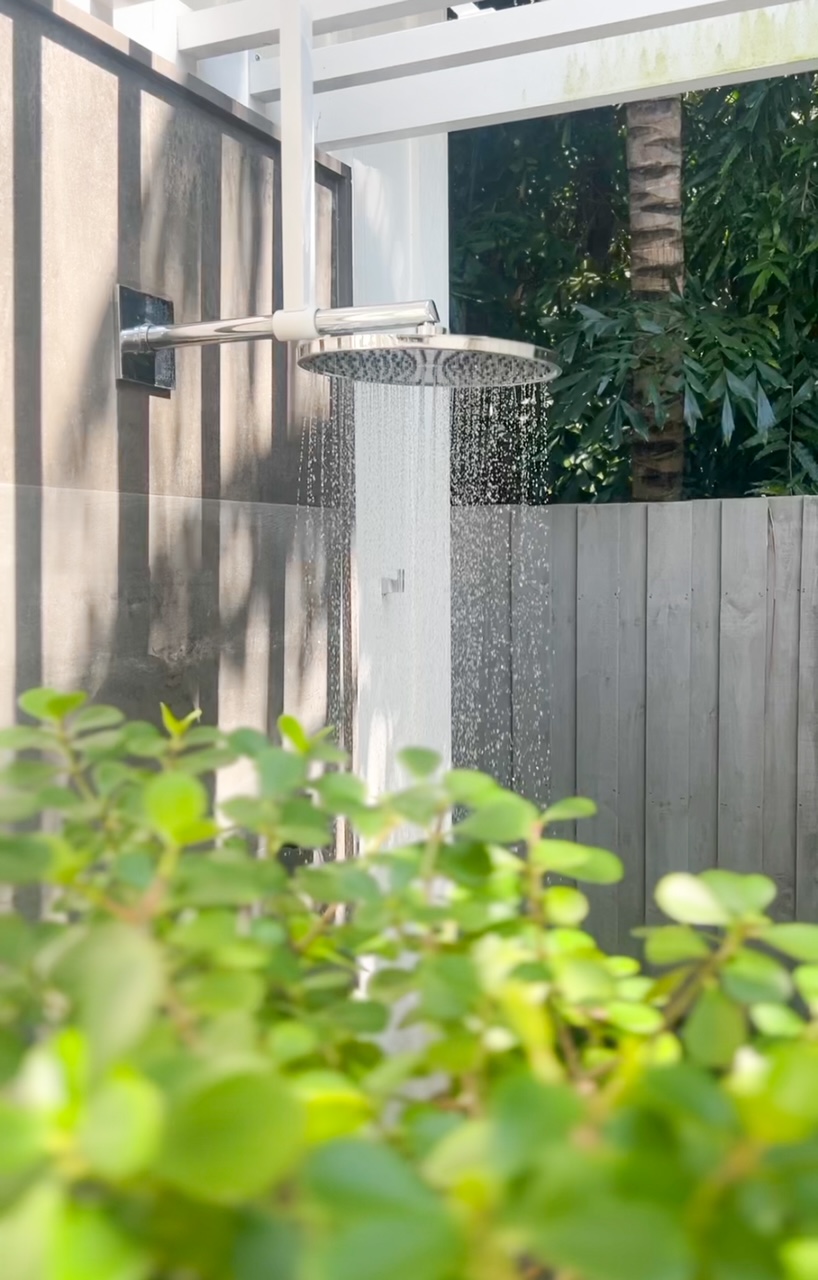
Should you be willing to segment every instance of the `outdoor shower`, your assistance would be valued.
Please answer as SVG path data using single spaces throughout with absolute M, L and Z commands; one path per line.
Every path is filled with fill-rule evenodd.
M 173 309 L 170 301 L 120 286 L 117 292 L 119 378 L 157 389 L 172 390 L 175 385 L 175 348 L 267 339 L 296 344 L 296 361 L 301 368 L 329 377 L 386 385 L 442 387 L 453 389 L 510 386 L 550 381 L 559 371 L 549 351 L 524 343 L 449 334 L 441 324 L 434 301 L 319 310 L 315 305 L 315 166 L 312 53 L 313 29 L 308 0 L 289 0 L 282 7 L 280 31 L 283 283 L 284 308 L 271 315 L 176 324 L 172 323 Z

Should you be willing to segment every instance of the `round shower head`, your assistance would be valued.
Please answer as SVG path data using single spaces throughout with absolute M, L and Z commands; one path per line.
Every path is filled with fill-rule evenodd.
M 367 333 L 322 338 L 298 344 L 297 361 L 301 368 L 322 375 L 361 383 L 470 389 L 514 386 L 551 381 L 559 372 L 552 353 L 529 344 L 444 333 Z

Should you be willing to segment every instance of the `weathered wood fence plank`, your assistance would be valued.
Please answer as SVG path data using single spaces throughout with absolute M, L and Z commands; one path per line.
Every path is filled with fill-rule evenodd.
M 801 563 L 803 501 L 799 499 L 775 499 L 769 502 L 767 593 L 767 650 L 763 817 L 763 869 L 778 885 L 777 915 L 783 919 L 791 918 L 794 912 L 797 827 L 798 739 L 798 712 Z
M 798 786 L 796 870 L 796 917 L 803 920 L 818 921 L 818 498 L 804 498 L 803 503 L 803 526 L 800 621 L 797 766 Z
M 744 872 L 763 870 L 764 721 L 766 672 L 768 503 L 763 499 L 722 502 L 721 608 L 720 621 L 719 810 L 718 864 L 722 867 Z
M 577 788 L 581 794 L 593 796 L 598 806 L 598 817 L 582 824 L 582 839 L 616 850 L 619 842 L 619 742 L 618 719 L 619 695 L 619 604 L 620 508 L 588 507 L 578 509 L 577 614 Z M 619 934 L 617 892 L 603 889 L 588 894 L 592 901 L 591 924 L 603 947 L 615 948 Z
M 719 673 L 721 577 L 721 503 L 710 501 L 695 501 L 690 504 L 692 524 L 690 692 L 689 777 L 690 781 L 688 869 L 695 873 L 713 866 L 718 843 L 719 786 Z
M 658 880 L 670 870 L 687 869 L 689 853 L 691 624 L 692 509 L 689 504 L 674 504 L 672 508 L 649 507 L 647 514 L 648 588 L 646 661 L 647 665 L 646 776 L 647 817 L 646 826 L 647 919 L 657 919 L 657 910 L 653 905 L 653 890 Z

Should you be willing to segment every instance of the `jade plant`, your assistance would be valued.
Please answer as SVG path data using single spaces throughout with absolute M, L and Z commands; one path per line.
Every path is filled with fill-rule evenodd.
M 588 799 L 563 800 L 544 812 L 475 771 L 446 770 L 429 750 L 404 751 L 405 789 L 373 801 L 325 733 L 311 738 L 294 720 L 282 718 L 278 745 L 252 729 L 226 733 L 163 712 L 164 731 L 72 694 L 37 689 L 21 699 L 31 721 L 0 734 L 0 876 L 9 904 L 0 919 L 0 1272 L 5 1280 L 510 1280 L 548 1276 L 574 1280 L 814 1280 L 818 1275 L 818 925 L 773 922 L 774 883 L 760 875 L 670 874 L 655 891 L 669 923 L 642 931 L 646 962 L 603 954 L 584 925 L 590 907 L 579 885 L 611 885 L 622 873 L 615 855 L 555 834 L 594 812 Z M 286 867 L 283 849 L 330 850 L 339 819 L 357 833 L 357 858 Z M 219 774 L 244 756 L 255 768 L 253 793 L 231 797 Z

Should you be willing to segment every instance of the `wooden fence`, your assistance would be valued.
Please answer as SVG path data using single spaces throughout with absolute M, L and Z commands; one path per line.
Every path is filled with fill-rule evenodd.
M 540 508 L 462 508 L 453 510 L 453 736 L 457 762 L 483 766 L 527 793 L 542 791 L 542 758 L 547 756 L 550 795 L 587 794 L 599 803 L 599 817 L 580 825 L 580 838 L 617 850 L 627 867 L 623 885 L 594 894 L 593 923 L 606 946 L 626 947 L 633 927 L 658 918 L 651 888 L 669 870 L 719 868 L 765 872 L 779 886 L 778 917 L 818 921 L 818 498 L 689 502 L 684 504 Z

